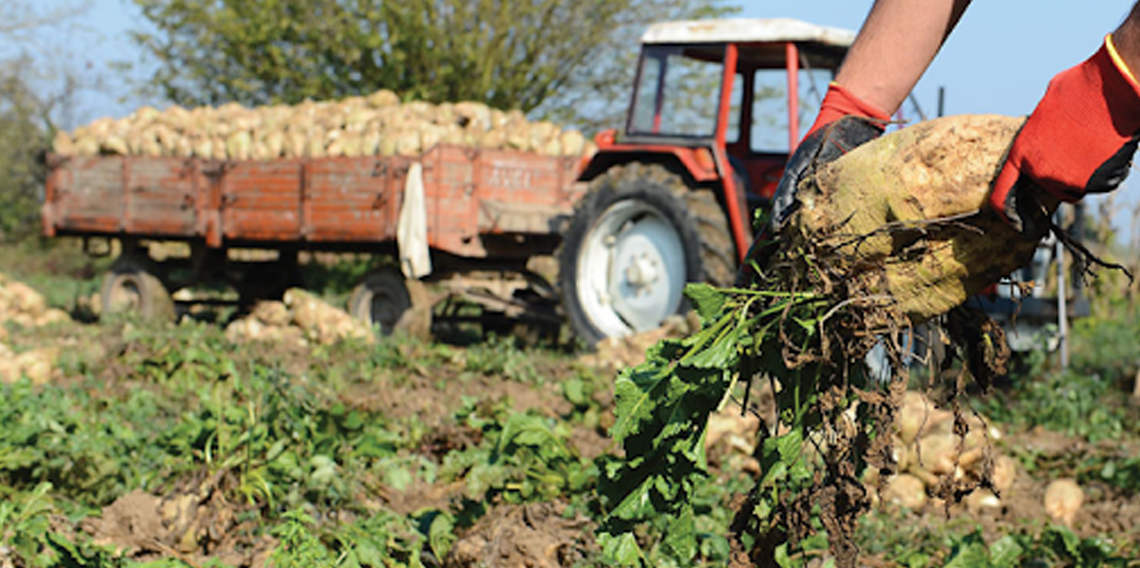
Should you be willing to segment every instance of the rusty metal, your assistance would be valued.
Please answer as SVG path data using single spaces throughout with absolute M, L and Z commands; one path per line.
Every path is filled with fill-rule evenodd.
M 470 258 L 487 258 L 494 254 L 483 243 L 484 236 L 502 234 L 504 227 L 486 221 L 486 211 L 508 202 L 513 211 L 535 219 L 510 225 L 524 232 L 517 241 L 524 247 L 530 230 L 548 233 L 557 220 L 545 223 L 536 218 L 568 215 L 584 189 L 573 183 L 577 176 L 575 161 L 528 152 L 437 145 L 419 157 L 285 159 L 266 161 L 240 161 L 112 156 L 66 158 L 54 155 L 48 156 L 49 172 L 42 215 L 45 236 L 128 237 L 206 242 L 208 248 L 219 249 L 234 245 L 273 247 L 310 245 L 323 250 L 358 250 L 361 246 L 394 244 L 397 220 L 410 165 L 417 161 L 423 166 L 430 246 L 435 250 Z

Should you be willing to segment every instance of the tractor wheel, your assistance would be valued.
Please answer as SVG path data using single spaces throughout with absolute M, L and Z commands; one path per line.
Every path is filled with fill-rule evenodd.
M 688 187 L 683 178 L 660 165 L 635 163 L 615 167 L 591 182 L 591 188 L 582 199 L 564 237 L 560 258 L 559 281 L 563 304 L 575 333 L 591 344 L 608 337 L 620 337 L 656 328 L 669 316 L 689 309 L 682 293 L 687 282 L 705 281 L 720 285 L 732 284 L 736 271 L 736 251 L 725 212 L 712 189 Z
M 150 259 L 140 254 L 122 255 L 114 262 L 104 278 L 101 293 L 101 301 L 104 313 L 135 313 L 145 319 L 162 320 L 173 320 L 175 314 L 174 303 L 170 293 L 159 276 L 158 266 Z
M 368 273 L 363 280 L 353 291 L 348 303 L 348 311 L 354 317 L 372 326 L 378 326 L 382 335 L 391 335 L 397 328 L 409 327 L 413 334 L 419 335 L 423 333 L 423 328 L 430 324 L 430 311 L 423 309 L 421 297 L 425 294 L 419 281 L 407 281 L 401 272 L 395 267 L 384 267 Z M 417 325 L 409 319 L 412 315 L 418 319 L 428 318 L 427 325 Z

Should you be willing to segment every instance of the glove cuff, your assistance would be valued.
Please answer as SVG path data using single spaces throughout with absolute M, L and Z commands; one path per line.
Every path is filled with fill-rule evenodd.
M 1117 50 L 1111 34 L 1105 37 L 1105 49 L 1116 69 L 1137 94 L 1140 95 L 1140 82 L 1138 82 L 1134 74 Z
M 876 106 L 861 99 L 849 90 L 835 82 L 831 82 L 821 105 L 819 113 L 814 124 L 805 136 L 805 138 L 821 128 L 845 116 L 855 116 L 872 119 L 869 123 L 875 126 L 882 132 L 890 118 L 890 114 Z

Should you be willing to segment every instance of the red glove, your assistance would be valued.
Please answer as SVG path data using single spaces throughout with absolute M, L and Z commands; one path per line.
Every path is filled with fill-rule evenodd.
M 874 119 L 870 122 L 879 126 L 880 134 L 890 120 L 890 115 L 886 112 L 871 104 L 861 100 L 848 90 L 837 83 L 831 82 L 821 105 L 820 110 L 814 123 L 805 136 L 806 139 L 817 130 L 836 121 L 841 117 L 850 115 L 858 117 Z
M 787 221 L 799 206 L 797 195 L 800 180 L 812 169 L 835 160 L 859 146 L 880 136 L 889 120 L 889 115 L 875 107 L 856 98 L 850 91 L 833 82 L 823 100 L 815 122 L 796 150 L 790 157 L 772 200 L 772 207 L 768 222 L 756 235 L 737 276 L 737 286 L 745 286 L 755 278 L 753 265 L 762 269 L 776 249 L 774 238 L 778 235 Z
M 1111 36 L 1107 36 L 1103 47 L 1086 61 L 1057 75 L 1050 83 L 1046 93 L 1015 139 L 1001 171 L 995 181 L 990 198 L 991 205 L 1014 229 L 1033 237 L 1042 237 L 1047 229 L 1048 210 L 1042 207 L 1041 201 L 1078 201 L 1088 193 L 1108 192 L 1118 187 L 1128 174 L 1132 157 L 1140 140 L 1140 85 L 1115 50 Z

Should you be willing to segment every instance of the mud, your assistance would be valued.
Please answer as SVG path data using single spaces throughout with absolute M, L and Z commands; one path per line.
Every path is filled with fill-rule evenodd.
M 541 504 L 500 506 L 493 509 L 462 536 L 452 547 L 444 563 L 444 568 L 570 568 L 596 555 L 591 523 L 582 517 L 566 518 L 564 506 L 555 502 Z
M 113 548 L 121 557 L 142 561 L 174 557 L 194 567 L 212 559 L 234 567 L 264 567 L 277 542 L 269 537 L 254 538 L 252 528 L 243 526 L 237 520 L 243 508 L 227 501 L 216 485 L 219 480 L 215 479 L 161 496 L 136 490 L 121 497 L 103 509 L 100 515 L 85 519 L 80 525 L 81 530 L 91 536 L 95 544 Z

